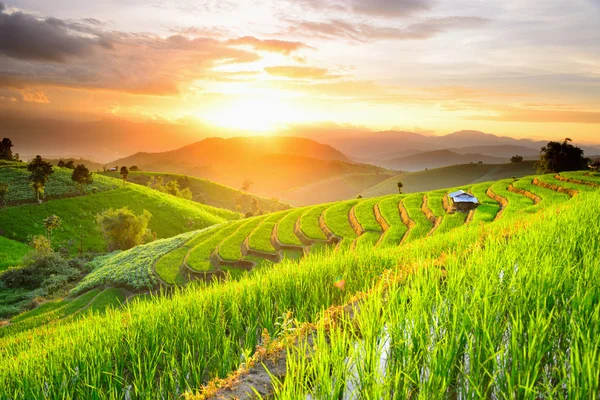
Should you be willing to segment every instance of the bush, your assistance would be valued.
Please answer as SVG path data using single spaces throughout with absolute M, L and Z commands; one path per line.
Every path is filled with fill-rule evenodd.
M 136 216 L 129 208 L 125 207 L 117 210 L 110 209 L 98 214 L 96 218 L 108 246 L 109 251 L 120 250 L 126 250 L 143 243 L 148 234 L 148 224 L 152 216 L 147 210 L 143 211 L 142 215 Z
M 68 262 L 57 253 L 52 252 L 48 254 L 29 256 L 26 267 L 15 268 L 11 268 L 4 272 L 0 277 L 0 281 L 6 288 L 26 288 L 30 289 L 41 288 L 46 289 L 48 293 L 52 293 L 68 282 L 73 280 L 81 275 L 81 270 L 71 267 Z

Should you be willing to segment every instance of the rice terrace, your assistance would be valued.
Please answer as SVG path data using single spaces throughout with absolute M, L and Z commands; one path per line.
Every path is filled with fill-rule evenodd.
M 598 66 L 600 9 L 594 0 L 530 2 L 511 0 L 480 3 L 390 0 L 221 2 L 212 0 L 143 2 L 126 0 L 100 2 L 0 0 L 0 400 L 419 399 L 600 399 L 600 99 Z

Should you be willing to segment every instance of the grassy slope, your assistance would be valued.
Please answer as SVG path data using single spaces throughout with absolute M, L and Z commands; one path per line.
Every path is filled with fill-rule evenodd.
M 31 248 L 23 243 L 8 239 L 0 235 L 0 272 L 8 268 L 8 267 L 17 266 L 21 265 L 23 258 L 31 249 Z M 2 212 L 0 210 L 0 215 Z
M 592 300 L 600 296 L 595 278 L 600 272 L 600 263 L 597 259 L 600 210 L 599 193 L 578 196 L 572 202 L 537 216 L 503 220 L 484 229 L 476 225 L 461 229 L 460 234 L 447 234 L 416 241 L 403 247 L 312 257 L 257 271 L 238 282 L 227 282 L 206 288 L 191 286 L 168 297 L 154 298 L 102 316 L 89 317 L 47 332 L 42 328 L 0 343 L 4 351 L 0 355 L 0 396 L 39 398 L 46 389 L 52 397 L 91 397 L 100 387 L 107 396 L 122 397 L 128 386 L 133 398 L 176 394 L 198 388 L 210 377 L 223 376 L 236 368 L 258 343 L 263 327 L 273 338 L 281 334 L 281 316 L 290 310 L 298 321 L 316 321 L 320 310 L 347 300 L 356 292 L 368 288 L 384 269 L 416 266 L 417 276 L 404 281 L 407 285 L 385 296 L 378 292 L 367 300 L 386 298 L 387 303 L 368 304 L 360 309 L 364 324 L 339 324 L 364 328 L 357 340 L 338 346 L 340 362 L 324 368 L 298 369 L 318 374 L 288 383 L 298 385 L 288 398 L 304 398 L 303 385 L 308 382 L 325 382 L 350 360 L 359 360 L 386 341 L 380 333 L 389 331 L 393 344 L 389 366 L 393 380 L 372 380 L 363 393 L 376 398 L 387 397 L 376 391 L 380 385 L 394 384 L 403 393 L 421 394 L 425 397 L 446 395 L 453 383 L 466 389 L 462 350 L 470 355 L 469 389 L 491 390 L 484 371 L 492 373 L 498 394 L 511 393 L 523 398 L 527 387 L 534 393 L 546 393 L 548 384 L 573 396 L 597 393 L 600 367 L 597 356 L 600 304 Z M 432 268 L 443 255 L 448 275 L 443 281 Z M 378 355 L 363 364 L 358 374 L 380 365 Z M 439 379 L 420 380 L 423 369 L 433 370 Z M 537 373 L 553 374 L 553 379 L 537 379 L 531 375 Z M 343 292 L 333 284 L 342 277 L 346 284 Z M 331 358 L 314 356 L 309 362 L 322 362 Z M 73 370 L 82 370 L 82 379 L 73 379 Z M 408 328 L 417 341 L 405 341 Z M 326 352 L 329 346 L 324 341 L 317 351 Z M 372 343 L 364 354 L 360 346 Z M 584 370 L 571 367 L 578 361 Z M 515 382 L 504 385 L 508 376 Z
M 500 209 L 500 205 L 495 201 L 489 197 L 486 193 L 491 184 L 487 182 L 483 183 L 472 186 L 472 192 L 478 199 L 480 203 L 479 207 L 476 210 L 471 223 L 475 224 L 484 223 L 489 223 L 493 221 L 496 217 Z
M 49 201 L 41 205 L 26 205 L 7 208 L 0 215 L 0 226 L 8 237 L 25 243 L 32 235 L 44 234 L 43 220 L 51 214 L 58 215 L 62 220 L 62 226 L 53 232 L 53 239 L 55 246 L 64 245 L 70 240 L 78 242 L 79 236 L 83 234 L 83 251 L 102 252 L 106 250 L 106 245 L 95 221 L 95 214 L 110 208 L 117 209 L 127 206 L 137 214 L 147 209 L 152 215 L 149 228 L 156 233 L 158 238 L 166 238 L 191 230 L 198 229 L 240 217 L 236 213 L 226 210 L 214 208 L 158 192 L 132 183 L 117 189 L 80 197 Z M 78 251 L 78 243 L 74 244 L 72 252 Z
M 433 227 L 432 223 L 422 211 L 423 196 L 420 192 L 416 194 L 408 195 L 403 199 L 403 203 L 407 211 L 409 217 L 415 224 L 415 225 L 406 238 L 407 242 L 426 237 Z
M 264 212 L 272 212 L 288 208 L 287 204 L 283 204 L 278 201 L 251 194 L 245 193 L 230 187 L 204 179 L 188 176 L 190 185 L 189 187 L 193 195 L 193 200 L 205 204 L 215 207 L 236 211 L 236 197 L 240 199 L 241 208 L 240 212 L 245 213 L 252 210 L 252 199 L 257 199 L 260 209 Z M 165 183 L 178 178 L 184 177 L 184 175 L 172 174 L 157 172 L 130 172 L 129 179 L 130 181 L 144 185 L 153 176 L 161 176 Z M 103 174 L 115 178 L 120 178 L 119 172 L 108 172 Z
M 399 211 L 399 204 L 403 197 L 404 196 L 399 195 L 389 196 L 383 199 L 379 204 L 379 208 L 383 217 L 390 227 L 385 233 L 380 243 L 380 247 L 394 246 L 398 246 L 406 233 L 408 229 L 402 222 Z
M 23 163 L 17 163 L 8 167 L 0 165 L 0 183 L 9 183 L 9 191 L 7 197 L 8 204 L 15 203 L 32 202 L 36 202 L 36 198 L 35 194 L 29 185 L 28 177 L 30 173 L 26 170 L 27 164 Z M 48 198 L 58 198 L 64 196 L 75 196 L 79 194 L 76 184 L 71 180 L 72 170 L 54 166 L 54 171 L 49 180 L 45 188 L 44 195 Z M 93 174 L 94 182 L 86 188 L 87 193 L 91 193 L 94 189 L 97 191 L 103 191 L 115 189 L 120 186 L 120 181 L 97 174 Z
M 358 203 L 358 200 L 353 200 L 351 201 L 343 202 L 332 206 L 325 210 L 324 215 L 325 223 L 334 234 L 342 239 L 340 246 L 340 248 L 345 248 L 350 246 L 352 242 L 357 236 L 349 221 L 348 215 L 353 206 Z
M 397 182 L 403 182 L 403 193 L 413 193 L 429 191 L 451 187 L 466 186 L 472 183 L 502 179 L 514 176 L 519 177 L 525 176 L 534 173 L 533 162 L 524 162 L 517 164 L 500 164 L 502 165 L 471 164 L 459 165 L 416 172 L 400 174 L 368 189 L 360 193 L 365 197 L 374 197 L 398 193 L 397 186 Z

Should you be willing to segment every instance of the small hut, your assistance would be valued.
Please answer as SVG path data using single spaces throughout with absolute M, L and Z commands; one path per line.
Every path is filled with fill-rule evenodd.
M 477 198 L 473 195 L 469 193 L 461 190 L 454 192 L 450 193 L 449 196 L 452 201 L 455 211 L 464 212 L 468 212 L 477 208 L 480 204 Z
M 599 172 L 600 170 L 600 160 L 597 160 L 591 164 L 589 166 L 592 171 Z

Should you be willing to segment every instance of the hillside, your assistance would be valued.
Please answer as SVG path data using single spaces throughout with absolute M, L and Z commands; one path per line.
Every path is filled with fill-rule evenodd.
M 173 180 L 185 180 L 188 184 L 193 196 L 193 201 L 214 207 L 226 209 L 238 212 L 244 214 L 252 210 L 253 204 L 253 199 L 256 199 L 260 209 L 264 212 L 273 212 L 289 208 L 289 206 L 274 199 L 262 197 L 248 193 L 244 193 L 239 190 L 204 179 L 182 175 L 157 172 L 130 172 L 128 178 L 129 182 L 135 183 L 146 186 L 151 178 L 160 176 L 165 184 Z M 116 178 L 121 178 L 119 172 L 105 172 L 104 175 Z M 238 210 L 238 204 L 242 207 Z
M 381 165 L 391 169 L 412 172 L 454 165 L 473 163 L 494 164 L 503 164 L 510 160 L 507 158 L 496 157 L 479 154 L 460 154 L 447 150 L 435 150 L 437 151 L 425 152 L 411 155 L 394 159 L 381 161 Z
M 521 163 L 496 165 L 488 164 L 470 164 L 458 165 L 416 172 L 399 174 L 360 193 L 364 197 L 370 197 L 386 195 L 386 194 L 398 193 L 397 182 L 403 182 L 403 193 L 410 193 L 433 190 L 450 186 L 462 186 L 478 182 L 503 179 L 515 176 L 522 177 L 535 173 L 534 162 L 530 161 L 525 161 Z
M 110 166 L 135 165 L 143 170 L 183 174 L 199 177 L 237 188 L 246 180 L 253 181 L 251 191 L 271 198 L 273 193 L 298 187 L 338 175 L 352 173 L 372 173 L 386 170 L 369 165 L 351 163 L 343 154 L 329 146 L 306 139 L 279 137 L 244 137 L 227 139 L 219 138 L 210 138 L 171 152 L 161 153 L 141 153 L 113 162 Z
M 36 313 L 17 317 L 8 327 L 10 333 L 0 339 L 0 397 L 51 398 L 70 396 L 92 397 L 99 389 L 116 397 L 139 398 L 187 394 L 192 399 L 207 385 L 205 394 L 241 397 L 259 377 L 269 382 L 265 367 L 277 375 L 275 398 L 322 398 L 336 387 L 312 384 L 346 376 L 377 377 L 376 381 L 362 380 L 364 393 L 403 393 L 430 397 L 459 388 L 467 394 L 473 390 L 526 397 L 526 392 L 564 391 L 566 398 L 597 392 L 600 367 L 596 354 L 600 305 L 592 300 L 600 295 L 594 276 L 600 275 L 600 263 L 597 258 L 600 210 L 599 191 L 600 177 L 567 172 L 467 186 L 485 203 L 470 215 L 446 212 L 444 191 L 326 204 L 244 220 L 135 248 L 120 255 L 103 257 L 69 302 L 79 303 L 66 309 L 67 303 L 50 304 Z M 207 286 L 194 284 L 169 296 L 157 296 L 102 315 L 86 315 L 73 319 L 67 318 L 116 283 L 133 287 L 124 280 L 143 272 L 148 279 L 177 280 L 251 268 L 260 253 L 268 259 L 283 249 L 309 251 L 303 260 L 285 260 L 275 268 L 266 263 L 238 281 L 227 280 Z M 424 369 L 435 371 L 442 379 L 418 383 Z M 128 258 L 136 273 L 127 274 L 114 257 Z M 217 379 L 230 375 L 230 385 L 216 393 Z M 358 389 L 342 385 L 338 393 L 355 396 Z M 312 251 L 328 240 L 336 250 Z M 384 350 L 395 361 L 381 365 Z M 470 373 L 463 370 L 465 356 L 470 360 Z M 384 375 L 397 377 L 392 381 L 377 378 Z M 34 318 L 41 320 L 15 326 Z M 147 265 L 157 259 L 151 271 Z M 273 362 L 284 364 L 275 370 Z M 109 292 L 107 300 L 118 296 Z
M 512 178 L 478 184 L 471 184 L 424 193 L 407 194 L 403 196 L 395 195 L 325 204 L 283 211 L 233 222 L 185 236 L 183 245 L 171 253 L 169 249 L 161 251 L 155 249 L 155 244 L 148 245 L 154 250 L 147 250 L 154 257 L 151 261 L 145 260 L 136 267 L 135 262 L 130 264 L 136 282 L 146 282 L 142 287 L 153 287 L 159 281 L 166 285 L 184 284 L 190 280 L 208 280 L 231 273 L 239 274 L 269 262 L 278 262 L 287 256 L 285 252 L 309 253 L 313 248 L 320 252 L 327 243 L 338 249 L 371 248 L 375 246 L 391 246 L 408 243 L 429 236 L 442 234 L 472 221 L 479 223 L 489 223 L 501 217 L 515 213 L 534 212 L 542 206 L 568 200 L 571 192 L 557 193 L 552 190 L 561 187 L 571 188 L 572 184 L 555 179 L 553 175 L 529 176 L 514 182 Z M 106 284 L 126 286 L 136 290 L 140 287 L 132 287 L 127 274 L 118 275 L 107 271 L 121 264 L 109 256 L 97 266 L 75 289 L 75 293 Z M 458 189 L 470 189 L 484 204 L 470 215 L 450 212 L 446 194 Z M 593 190 L 592 186 L 580 185 L 579 191 Z M 131 255 L 121 254 L 117 256 L 132 259 Z M 153 270 L 148 269 L 149 261 L 154 265 Z M 133 249 L 128 252 L 137 252 L 141 249 Z
M 107 177 L 101 177 L 108 181 L 114 181 L 118 187 L 114 189 L 82 196 L 48 201 L 40 205 L 31 204 L 9 207 L 0 212 L 0 227 L 7 238 L 26 243 L 32 235 L 45 234 L 43 220 L 51 215 L 58 215 L 62 220 L 62 225 L 53 232 L 53 243 L 55 247 L 66 246 L 73 253 L 77 253 L 81 240 L 84 252 L 105 252 L 106 245 L 96 224 L 95 219 L 96 214 L 110 208 L 116 209 L 129 206 L 137 215 L 146 209 L 153 215 L 148 228 L 155 232 L 158 238 L 166 238 L 185 232 L 239 218 L 237 213 L 200 204 L 158 192 L 149 188 L 134 184 L 123 185 L 117 180 Z
M 338 201 L 357 197 L 360 192 L 380 183 L 389 178 L 396 175 L 396 173 L 389 171 L 367 173 L 353 173 L 338 175 L 299 187 L 273 193 L 273 196 L 279 199 L 294 206 L 303 206 Z
M 0 272 L 8 268 L 8 267 L 17 266 L 21 265 L 24 256 L 30 251 L 30 247 L 23 243 L 8 239 L 1 235 L 0 236 Z

